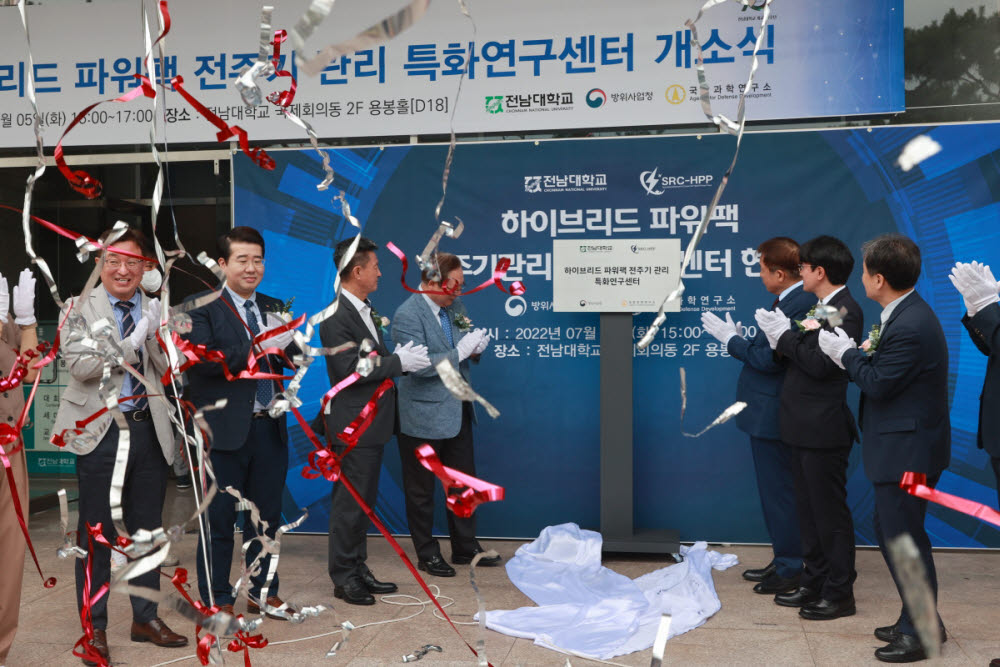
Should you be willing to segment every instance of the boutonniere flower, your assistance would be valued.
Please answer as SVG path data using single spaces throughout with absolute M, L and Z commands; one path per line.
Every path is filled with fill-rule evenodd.
M 389 318 L 381 315 L 373 307 L 371 310 L 371 317 L 378 330 L 379 330 L 384 334 L 388 333 L 388 329 L 390 322 Z
M 880 325 L 876 324 L 871 327 L 868 338 L 861 344 L 860 349 L 868 355 L 871 356 L 876 351 L 880 341 L 881 332 L 880 331 Z
M 465 315 L 460 314 L 456 314 L 453 320 L 454 324 L 459 331 L 466 331 L 470 330 L 473 326 L 472 320 Z
M 292 310 L 292 306 L 296 297 L 292 296 L 290 299 L 283 303 L 276 312 L 274 313 L 286 323 L 290 323 L 294 318 L 294 314 Z
M 800 320 L 796 320 L 796 324 L 799 330 L 803 332 L 814 331 L 818 330 L 822 327 L 819 321 L 815 316 L 817 308 L 815 304 L 807 313 L 804 319 Z

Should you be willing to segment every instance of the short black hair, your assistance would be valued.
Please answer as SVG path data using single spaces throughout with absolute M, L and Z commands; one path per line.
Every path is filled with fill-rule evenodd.
M 920 249 L 912 239 L 899 234 L 886 234 L 867 241 L 862 247 L 863 260 L 869 275 L 882 274 L 890 287 L 897 291 L 910 289 L 917 283 L 921 269 L 921 256 Z
M 368 253 L 377 251 L 378 247 L 375 243 L 366 237 L 361 237 L 358 245 L 349 263 L 343 269 L 340 273 L 341 280 L 347 279 L 352 269 L 357 266 L 366 266 L 369 260 Z M 335 248 L 334 257 L 335 266 L 339 266 L 341 262 L 354 240 L 354 237 L 340 241 Z
M 129 227 L 109 245 L 108 241 L 116 231 L 113 229 L 109 229 L 102 233 L 98 239 L 98 243 L 102 245 L 118 246 L 127 242 L 134 242 L 139 248 L 141 254 L 147 257 L 152 257 L 154 250 L 148 238 L 141 230 L 133 227 Z
M 847 245 L 837 238 L 826 235 L 822 235 L 804 243 L 800 249 L 800 263 L 823 267 L 831 284 L 836 285 L 842 285 L 846 283 L 854 267 L 854 259 Z
M 265 247 L 265 243 L 263 238 L 259 231 L 249 226 L 237 226 L 227 233 L 218 238 L 217 243 L 218 257 L 228 262 L 231 254 L 231 243 L 238 242 L 260 245 L 263 258 Z

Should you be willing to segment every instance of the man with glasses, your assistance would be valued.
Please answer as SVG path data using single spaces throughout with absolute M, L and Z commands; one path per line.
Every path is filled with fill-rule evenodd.
M 160 321 L 160 304 L 138 290 L 146 263 L 139 258 L 153 254 L 144 234 L 131 228 L 115 240 L 109 249 L 98 256 L 101 284 L 92 289 L 87 299 L 73 299 L 72 314 L 80 316 L 87 329 L 76 331 L 77 321 L 67 320 L 61 352 L 70 375 L 53 428 L 53 434 L 69 433 L 82 421 L 106 408 L 99 391 L 105 368 L 111 365 L 111 387 L 128 428 L 128 453 L 120 499 L 125 528 L 131 535 L 141 529 L 152 530 L 160 526 L 168 467 L 175 454 L 169 402 L 146 395 L 162 394 L 162 386 L 146 386 L 126 369 L 126 365 L 149 378 L 159 378 L 168 368 L 166 357 L 154 337 Z M 88 550 L 88 527 L 100 527 L 105 540 L 114 545 L 117 536 L 112 519 L 110 500 L 116 461 L 121 445 L 119 428 L 109 412 L 89 423 L 88 438 L 75 438 L 68 446 L 76 455 L 79 495 L 78 544 Z M 131 640 L 166 647 L 186 647 L 188 639 L 173 632 L 157 615 L 157 603 L 131 595 L 132 616 Z M 91 595 L 110 580 L 110 550 L 93 542 L 91 573 L 87 573 L 85 559 L 76 559 L 77 604 L 83 610 L 85 583 L 89 577 Z M 107 594 L 91 605 L 94 636 L 89 642 L 91 652 L 110 662 L 107 638 Z M 131 585 L 159 590 L 160 574 L 154 570 L 131 579 Z M 114 356 L 93 348 L 95 339 L 99 346 L 112 345 Z M 102 246 L 112 236 L 110 231 L 100 237 Z M 98 661 L 83 658 L 84 664 L 95 665 Z
M 455 398 L 443 383 L 435 366 L 445 359 L 469 382 L 471 360 L 476 362 L 491 340 L 486 329 L 474 329 L 463 303 L 458 297 L 464 286 L 464 276 L 460 261 L 454 254 L 439 252 L 436 257 L 439 274 L 435 278 L 429 269 L 422 272 L 421 294 L 413 294 L 396 310 L 391 336 L 398 346 L 409 343 L 427 346 L 431 365 L 398 379 L 400 431 L 397 437 L 401 456 L 407 519 L 420 569 L 434 576 L 453 577 L 457 572 L 442 558 L 437 540 L 432 537 L 436 477 L 419 463 L 415 449 L 426 443 L 434 448 L 443 465 L 474 476 L 475 472 L 472 426 L 476 421 L 474 403 Z M 476 517 L 460 518 L 448 511 L 447 519 L 451 544 L 451 561 L 456 564 L 467 564 L 483 550 L 476 538 Z M 497 566 L 501 560 L 499 556 L 480 559 L 479 566 Z

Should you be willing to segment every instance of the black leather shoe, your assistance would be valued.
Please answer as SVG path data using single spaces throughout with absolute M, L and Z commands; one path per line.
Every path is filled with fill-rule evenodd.
M 902 634 L 898 634 L 895 640 L 891 643 L 884 647 L 877 649 L 874 654 L 877 659 L 884 662 L 903 663 L 914 662 L 926 659 L 927 655 L 922 645 L 917 637 L 910 635 Z
M 786 578 L 781 576 L 776 573 L 773 573 L 753 587 L 754 592 L 760 594 L 774 594 L 788 592 L 796 590 L 799 586 L 800 576 L 796 575 L 790 578 Z
M 442 577 L 455 577 L 456 571 L 438 554 L 427 560 L 418 560 L 418 569 L 425 571 L 430 575 Z
M 898 631 L 896 624 L 889 626 L 883 626 L 875 629 L 874 634 L 879 640 L 889 643 L 891 643 L 897 639 L 900 633 Z M 947 634 L 943 624 L 940 627 L 940 632 L 941 642 L 943 643 L 947 641 Z
M 481 546 L 477 546 L 475 550 L 470 554 L 464 554 L 452 553 L 452 563 L 462 565 L 471 563 L 477 554 L 485 552 Z M 477 564 L 478 567 L 494 567 L 499 565 L 502 561 L 501 557 L 498 555 L 491 557 L 484 557 L 479 560 Z
M 806 605 L 820 600 L 820 594 L 816 591 L 805 587 L 801 587 L 794 591 L 776 594 L 774 599 L 775 603 L 781 606 L 792 607 L 802 607 Z
M 399 589 L 395 583 L 378 581 L 370 571 L 367 571 L 360 576 L 364 584 L 368 591 L 372 594 L 386 594 L 395 592 Z
M 776 567 L 773 562 L 762 568 L 745 570 L 742 575 L 745 580 L 756 582 L 762 581 L 769 576 L 776 572 Z
M 856 614 L 856 606 L 853 596 L 839 601 L 834 601 L 823 599 L 806 605 L 801 608 L 799 612 L 800 617 L 809 620 L 830 620 Z
M 353 576 L 347 580 L 343 586 L 334 586 L 334 596 L 350 604 L 357 605 L 375 605 L 375 600 L 360 577 Z

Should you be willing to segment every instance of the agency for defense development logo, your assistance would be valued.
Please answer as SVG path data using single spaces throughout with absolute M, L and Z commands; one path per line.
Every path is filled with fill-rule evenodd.
M 594 88 L 587 92 L 585 99 L 588 106 L 592 108 L 599 108 L 604 105 L 607 99 L 607 96 L 603 90 L 598 88 Z
M 485 107 L 487 112 L 491 114 L 495 114 L 503 112 L 503 104 L 504 96 L 485 96 Z

